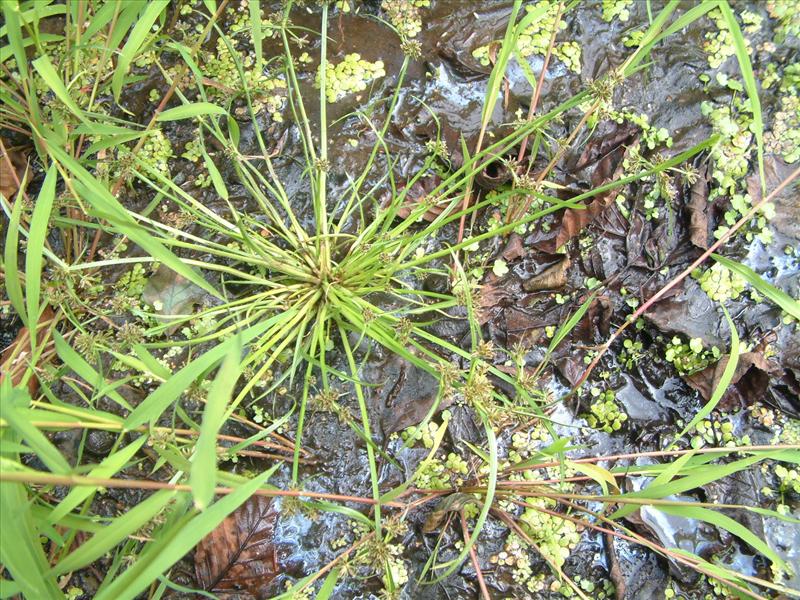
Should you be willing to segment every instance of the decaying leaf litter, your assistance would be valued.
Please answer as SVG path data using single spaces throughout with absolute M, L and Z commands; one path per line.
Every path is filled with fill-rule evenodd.
M 749 265 L 789 296 L 765 299 L 722 270 L 685 278 L 614 343 L 577 394 L 570 392 L 607 339 L 640 306 L 713 243 L 719 227 L 730 227 L 745 190 L 753 203 L 793 174 L 792 155 L 778 136 L 764 158 L 765 190 L 761 186 L 754 147 L 745 186 L 713 179 L 737 138 L 717 154 L 706 150 L 627 187 L 608 189 L 519 231 L 488 238 L 413 274 L 419 288 L 433 296 L 452 292 L 461 302 L 397 323 L 398 340 L 413 326 L 451 344 L 436 351 L 459 370 L 491 363 L 470 380 L 513 397 L 524 385 L 534 405 L 489 412 L 498 459 L 465 388 L 444 396 L 449 371 L 432 374 L 418 364 L 424 346 L 402 356 L 352 331 L 323 341 L 326 371 L 288 376 L 292 347 L 286 346 L 258 400 L 243 404 L 221 428 L 219 461 L 222 474 L 253 476 L 276 464 L 249 451 L 253 437 L 287 459 L 269 477 L 280 498 L 226 496 L 228 518 L 210 521 L 137 488 L 111 485 L 87 500 L 89 512 L 109 519 L 142 505 L 143 529 L 130 530 L 119 547 L 59 582 L 69 597 L 102 597 L 149 576 L 139 543 L 167 573 L 147 594 L 180 598 L 196 587 L 222 597 L 312 597 L 503 597 L 658 597 L 672 593 L 726 598 L 725 585 L 713 581 L 715 562 L 743 576 L 771 579 L 772 552 L 796 568 L 796 523 L 738 508 L 708 514 L 713 504 L 778 509 L 791 519 L 797 503 L 790 453 L 748 469 L 748 450 L 722 459 L 732 477 L 671 483 L 670 506 L 603 503 L 595 494 L 635 493 L 650 484 L 668 485 L 678 472 L 655 468 L 670 455 L 637 454 L 678 449 L 698 473 L 710 447 L 796 444 L 799 353 L 791 302 L 798 294 L 796 192 L 790 188 L 775 198 L 769 237 L 757 222 L 720 253 Z M 253 161 L 268 151 L 305 228 L 316 226 L 302 175 L 311 167 L 327 174 L 328 199 L 347 198 L 353 175 L 380 149 L 364 187 L 375 199 L 343 222 L 343 233 L 357 235 L 374 206 L 387 206 L 408 187 L 394 220 L 435 222 L 451 199 L 436 193 L 449 174 L 467 164 L 479 138 L 499 139 L 524 120 L 545 53 L 552 53 L 539 102 L 543 114 L 623 62 L 632 51 L 623 41 L 644 30 L 663 7 L 623 2 L 570 6 L 558 35 L 518 40 L 483 136 L 485 95 L 513 6 L 436 1 L 330 5 L 327 54 L 331 64 L 381 61 L 385 75 L 327 105 L 325 117 L 313 101 L 319 61 L 319 8 L 291 12 L 295 31 L 287 43 L 299 62 L 297 89 L 306 100 L 304 117 L 268 96 L 261 116 L 248 123 L 246 103 L 231 107 L 239 152 Z M 144 261 L 135 269 L 115 258 L 141 256 L 141 251 L 119 232 L 97 237 L 103 280 L 82 280 L 77 292 L 104 319 L 120 317 L 112 295 L 127 296 L 126 315 L 149 315 L 153 341 L 114 348 L 100 317 L 75 329 L 75 309 L 48 351 L 67 381 L 53 381 L 47 366 L 25 375 L 29 395 L 36 401 L 38 375 L 45 376 L 46 399 L 103 411 L 99 429 L 63 428 L 47 437 L 69 463 L 100 464 L 87 475 L 167 484 L 188 467 L 185 439 L 196 440 L 209 399 L 196 372 L 172 414 L 117 439 L 132 408 L 147 406 L 152 389 L 213 344 L 175 351 L 170 339 L 204 338 L 222 301 L 184 274 Z M 584 113 L 576 109 L 529 140 L 536 158 L 516 162 L 517 147 L 474 175 L 472 202 L 487 204 L 465 220 L 474 235 L 498 226 L 515 202 L 537 204 L 544 192 L 565 202 L 742 125 L 713 113 L 746 98 L 731 39 L 716 36 L 725 11 L 695 21 L 656 47 L 645 70 L 614 89 L 612 111 L 578 129 L 573 143 L 563 146 Z M 212 214 L 259 214 L 259 202 L 236 178 L 238 166 L 214 137 L 197 147 L 197 125 L 172 111 L 159 130 L 172 147 L 172 158 L 148 155 Z M 790 99 L 797 32 L 775 2 L 736 8 L 762 88 L 771 76 Z M 197 237 L 208 231 L 174 201 L 153 202 L 152 178 L 134 180 L 120 197 L 126 208 Z M 117 92 L 122 107 L 147 121 L 168 86 L 157 67 L 133 65 L 134 81 Z M 328 120 L 326 163 L 308 164 L 303 137 L 292 121 L 309 122 L 315 141 L 322 118 Z M 92 530 L 74 529 L 65 541 L 57 531 L 46 547 L 52 564 L 88 543 Z M 158 530 L 182 519 L 209 536 L 159 544 Z M 9 481 L 34 481 L 46 507 L 69 497 L 69 483 L 20 478 Z M 32 433 L 30 468 L 56 470 L 58 458 Z M 500 472 L 492 513 L 476 522 L 493 459 Z M 453 222 L 417 251 L 420 255 L 454 244 L 459 230 Z M 257 41 L 265 58 L 281 57 L 281 38 L 263 27 Z M 732 345 L 730 324 L 718 307 L 723 295 L 741 344 L 734 370 L 726 377 Z M 314 389 L 297 449 L 297 400 L 306 384 Z M 245 23 L 251 7 L 235 4 L 222 14 L 221 29 Z M 167 25 L 206 24 L 192 11 L 166 10 Z M 785 108 L 781 95 L 761 94 L 766 124 Z M 709 401 L 717 405 L 676 447 L 674 438 Z M 229 92 L 220 70 L 203 79 L 210 99 Z M 8 341 L 26 339 L 13 308 L 4 312 Z M 407 308 L 394 295 L 374 291 L 374 305 L 400 313 Z M 608 538 L 599 530 L 618 508 L 625 537 Z M 480 530 L 473 552 L 457 569 L 448 569 L 475 528 Z M 29 149 L 29 139 L 9 133 L 16 173 L 25 172 L 17 148 Z M 150 436 L 135 462 L 122 454 L 139 432 Z M 4 176 L 2 193 L 10 220 L 18 184 Z M 376 532 L 372 489 L 377 481 L 382 500 L 380 530 Z M 392 111 L 385 111 L 404 63 L 408 71 Z M 20 175 L 24 193 L 34 194 L 44 178 L 42 169 L 31 183 Z M 66 251 L 53 231 L 43 243 L 55 254 Z M 150 373 L 150 384 L 128 385 L 136 369 Z M 247 282 L 232 281 L 225 292 L 248 295 Z M 217 259 L 176 249 L 182 259 L 207 262 Z M 240 487 L 240 480 L 219 478 L 220 492 Z M 25 231 L 34 216 L 24 208 L 17 219 Z M 396 37 L 374 16 L 391 21 L 403 34 Z M 721 52 L 724 78 L 709 69 Z M 544 171 L 555 188 L 540 187 L 535 180 Z M 125 315 L 120 323 L 128 334 L 138 321 Z M 474 348 L 475 323 L 481 324 L 483 342 Z M 292 475 L 292 448 L 304 457 Z M 526 45 L 539 42 L 541 53 L 524 55 Z M 373 477 L 367 464 L 367 438 L 374 457 Z M 2 388 L 21 408 L 27 398 Z M 728 581 L 730 590 L 749 586 L 745 579 Z M 717 399 L 720 380 L 732 387 Z M 779 585 L 797 587 L 789 573 Z M 445 567 L 430 571 L 431 556 Z M 269 147 L 259 147 L 257 128 Z M 260 6 L 266 16 L 280 8 Z

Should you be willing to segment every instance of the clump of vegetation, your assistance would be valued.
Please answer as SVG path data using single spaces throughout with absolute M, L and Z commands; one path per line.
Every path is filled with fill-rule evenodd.
M 695 272 L 692 274 L 698 282 L 702 290 L 714 301 L 721 302 L 738 298 L 746 290 L 746 280 L 740 275 L 732 271 L 720 263 L 716 263 L 706 270 L 701 272 Z
M 282 4 L 277 14 L 257 0 L 129 3 L 8 1 L 3 3 L 0 139 L 4 223 L 2 324 L 12 320 L 19 333 L 4 356 L 0 390 L 0 545 L 4 593 L 39 600 L 92 594 L 100 600 L 181 594 L 300 598 L 373 594 L 392 599 L 459 574 L 470 559 L 475 587 L 487 595 L 481 560 L 487 531 L 506 531 L 491 559 L 529 593 L 604 598 L 614 593 L 610 580 L 570 572 L 576 548 L 608 534 L 696 571 L 722 590 L 788 592 L 782 582 L 736 572 L 725 562 L 676 551 L 631 529 L 622 519 L 644 506 L 677 517 L 701 520 L 732 534 L 784 573 L 787 565 L 769 544 L 710 504 L 683 499 L 707 485 L 759 465 L 775 465 L 771 485 L 787 498 L 798 492 L 797 424 L 765 406 L 735 417 L 783 427 L 775 447 L 756 446 L 717 405 L 740 356 L 737 328 L 730 319 L 731 357 L 718 389 L 686 426 L 692 440 L 685 451 L 661 444 L 642 462 L 637 453 L 594 457 L 591 442 L 633 432 L 613 389 L 616 364 L 630 369 L 651 356 L 640 339 L 624 339 L 618 361 L 606 361 L 598 377 L 588 379 L 608 348 L 656 300 L 647 287 L 615 296 L 622 317 L 609 300 L 619 282 L 598 270 L 567 277 L 572 259 L 592 262 L 591 220 L 617 197 L 623 220 L 661 220 L 699 176 L 690 161 L 713 161 L 711 199 L 731 202 L 722 236 L 758 208 L 745 233 L 767 243 L 770 203 L 745 195 L 745 179 L 768 147 L 795 159 L 797 68 L 770 74 L 784 98 L 767 137 L 744 36 L 764 29 L 761 12 L 734 14 L 726 2 L 704 2 L 687 11 L 669 2 L 626 42 L 631 51 L 616 67 L 565 98 L 540 99 L 545 72 L 536 77 L 528 57 L 556 58 L 560 70 L 580 75 L 582 47 L 565 36 L 577 3 L 513 2 L 503 38 L 472 52 L 490 70 L 476 142 L 453 130 L 404 80 L 422 48 L 416 41 L 429 0 L 386 0 L 368 16 L 402 38 L 402 64 L 376 95 L 365 94 L 393 62 L 366 61 L 355 51 L 333 61 L 327 47 L 345 21 L 362 17 L 357 3 Z M 710 15 L 706 47 L 713 67 L 736 55 L 743 77 L 709 76 L 735 97 L 703 105 L 716 137 L 675 152 L 671 132 L 634 107 L 615 107 L 616 89 L 649 65 L 664 38 Z M 715 303 L 738 299 L 747 284 L 796 320 L 797 302 L 741 265 L 715 255 L 718 264 L 694 272 L 701 287 Z M 278 519 L 323 519 L 336 525 L 315 551 L 314 566 L 294 580 L 277 560 Z M 675 337 L 665 351 L 680 375 L 692 374 L 721 358 L 722 350 Z M 518 282 L 530 265 L 527 234 L 551 236 L 559 265 L 532 284 Z M 494 330 L 489 308 L 528 309 L 546 303 L 548 318 L 519 330 Z M 513 60 L 533 90 L 527 118 L 506 109 L 505 81 Z M 417 102 L 430 114 L 435 136 L 411 143 L 396 119 Z M 403 365 L 396 387 L 432 381 L 430 394 L 412 393 L 369 379 L 377 359 Z M 622 148 L 593 147 L 595 127 L 618 124 L 636 131 Z M 585 153 L 601 156 L 588 184 L 575 185 L 565 174 Z M 594 19 L 630 21 L 632 0 L 604 1 Z M 567 401 L 589 380 L 588 431 Z M 685 275 L 665 282 L 672 266 L 659 264 L 652 274 L 664 294 Z M 354 109 L 331 124 L 328 106 L 349 96 Z M 769 3 L 783 33 L 793 33 L 794 16 Z M 342 445 L 321 451 L 308 429 L 328 435 Z M 786 503 L 756 513 L 788 522 Z M 174 565 L 193 556 L 196 576 L 184 577 Z M 209 574 L 208 555 L 237 567 Z M 348 473 L 348 481 L 332 481 L 329 460 Z M 558 371 L 574 388 L 559 399 Z M 596 339 L 603 326 L 614 326 L 604 347 Z M 620 149 L 619 172 L 604 163 Z M 94 591 L 81 588 L 95 576 L 102 578 Z M 504 126 L 492 126 L 494 113 L 504 112 Z M 431 549 L 428 561 L 416 562 L 421 548 Z M 258 575 L 236 578 L 256 564 Z
M 561 17 L 561 10 L 557 4 L 541 0 L 534 5 L 529 5 L 524 8 L 529 18 L 524 20 L 531 23 L 519 32 L 515 51 L 520 58 L 526 58 L 534 55 L 543 56 L 547 53 L 550 43 L 552 32 L 566 29 L 566 23 Z M 567 68 L 576 73 L 580 73 L 581 67 L 581 47 L 574 41 L 563 41 L 555 44 L 553 48 L 553 54 L 561 60 Z M 490 44 L 473 49 L 472 55 L 484 66 L 490 66 Z

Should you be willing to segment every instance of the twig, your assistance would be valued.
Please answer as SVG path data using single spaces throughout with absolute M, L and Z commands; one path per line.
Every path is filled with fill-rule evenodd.
M 761 208 L 765 204 L 770 201 L 792 182 L 800 173 L 800 167 L 795 170 L 768 195 L 755 203 L 747 213 L 728 230 L 697 259 L 636 310 L 621 326 L 617 328 L 607 341 L 601 347 L 583 374 L 573 388 L 571 393 L 575 392 L 586 380 L 613 343 L 630 324 L 634 322 L 669 291 L 689 275 L 723 244 L 739 229 L 747 223 Z
M 481 593 L 484 600 L 491 600 L 491 596 L 486 585 L 480 566 L 475 548 L 475 545 L 472 545 L 469 551 L 470 557 L 476 572 L 476 575 Z M 470 534 L 463 508 L 459 513 L 461 521 L 462 530 L 465 543 L 469 544 Z
M 0 471 L 0 482 L 12 482 L 47 485 L 83 486 L 129 489 L 161 490 L 165 489 L 183 492 L 191 492 L 191 486 L 186 484 L 173 484 L 164 482 L 145 480 L 85 477 L 72 475 L 56 475 L 48 473 L 23 471 L 19 472 Z M 257 489 L 253 495 L 269 497 L 304 497 L 343 502 L 349 502 L 372 505 L 377 503 L 374 499 L 355 496 L 314 492 L 302 490 L 279 490 Z M 225 495 L 234 492 L 236 488 L 220 486 L 215 488 L 215 494 Z M 404 509 L 404 504 L 397 502 L 382 502 L 381 505 Z
M 535 88 L 527 117 L 527 122 L 531 121 L 538 105 L 544 80 L 553 50 L 563 7 L 563 1 L 558 5 L 555 22 L 547 51 L 545 55 L 540 75 Z M 519 163 L 523 160 L 530 134 L 523 138 L 517 159 Z
M 615 587 L 616 600 L 624 600 L 626 592 L 626 581 L 621 569 L 619 560 L 614 547 L 614 535 L 606 532 L 603 536 L 605 550 L 608 562 L 608 570 L 610 578 Z

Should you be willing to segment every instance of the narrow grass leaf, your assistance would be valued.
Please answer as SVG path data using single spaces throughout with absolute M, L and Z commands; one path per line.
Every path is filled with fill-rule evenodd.
M 161 512 L 166 505 L 176 496 L 177 492 L 173 490 L 159 490 L 144 501 L 134 506 L 124 514 L 114 519 L 105 527 L 100 528 L 89 540 L 83 543 L 58 563 L 49 571 L 48 575 L 61 575 L 87 566 L 110 551 L 129 536 L 134 534 Z
M 165 110 L 158 115 L 157 121 L 173 121 L 194 118 L 199 116 L 216 115 L 226 115 L 227 111 L 223 108 L 215 104 L 208 102 L 196 102 Z
M 160 532 L 155 541 L 149 543 L 136 562 L 96 595 L 96 600 L 131 600 L 136 597 L 149 586 L 151 582 L 182 558 L 229 515 L 261 487 L 281 464 L 276 464 L 268 470 L 222 498 L 194 517 L 185 521 L 177 521 L 173 527 L 168 527 Z
M 35 452 L 37 456 L 53 473 L 66 474 L 70 472 L 71 468 L 59 451 L 42 432 L 33 425 L 21 411 L 25 409 L 32 400 L 27 388 L 12 388 L 9 378 L 5 378 L 1 392 L 4 401 L 0 404 L 0 415 L 29 447 Z
M 88 477 L 93 478 L 110 478 L 125 467 L 147 440 L 147 436 L 140 436 L 137 440 L 108 456 L 97 466 L 89 472 Z M 93 493 L 97 491 L 97 487 L 82 486 L 74 487 L 52 512 L 47 520 L 51 523 L 57 523 Z
M 198 273 L 183 262 L 133 220 L 118 200 L 79 163 L 56 144 L 48 137 L 48 150 L 53 157 L 75 176 L 73 183 L 86 201 L 115 224 L 117 228 L 152 257 L 218 298 L 223 299 L 220 293 Z
M 31 219 L 29 231 L 28 244 L 26 251 L 26 279 L 25 284 L 28 321 L 32 326 L 38 323 L 40 311 L 40 292 L 44 245 L 55 195 L 57 173 L 55 164 L 51 164 L 37 198 Z M 31 335 L 31 352 L 35 349 L 37 335 Z
M 18 269 L 19 237 L 19 229 L 23 205 L 22 196 L 24 190 L 21 186 L 17 193 L 9 222 L 4 252 L 5 286 L 8 297 L 13 307 L 22 320 L 24 325 L 30 329 L 31 325 L 28 321 Z M 27 169 L 25 175 L 27 178 Z
M 316 596 L 315 600 L 328 600 L 331 596 L 338 581 L 341 570 L 341 568 L 334 568 L 328 575 Z
M 767 543 L 737 521 L 719 512 L 701 506 L 679 506 L 659 505 L 654 508 L 664 513 L 685 518 L 700 520 L 711 524 L 719 528 L 724 529 L 747 543 L 760 553 L 770 559 L 774 565 L 782 569 L 786 568 L 785 563 Z
M 87 121 L 84 111 L 82 110 L 72 98 L 56 70 L 52 64 L 48 55 L 44 54 L 32 62 L 34 67 L 44 81 L 48 89 L 52 91 L 61 102 L 77 117 L 83 122 Z
M 683 437 L 686 433 L 692 431 L 694 427 L 709 415 L 714 409 L 722 398 L 729 386 L 735 373 L 739 358 L 739 352 L 740 342 L 736 326 L 724 305 L 721 306 L 731 332 L 731 346 L 727 363 L 722 375 L 709 401 L 684 428 L 675 438 L 676 441 Z
M 19 483 L 3 482 L 0 485 L 0 504 L 3 510 L 3 525 L 0 529 L 0 561 L 12 576 L 13 583 L 25 598 L 41 600 L 54 599 L 63 599 L 63 595 L 59 590 L 53 577 L 46 575 L 49 566 L 39 541 L 40 537 L 36 528 L 30 509 L 31 504 L 28 498 L 25 486 Z
M 104 377 L 98 372 L 75 351 L 64 339 L 58 331 L 54 331 L 53 336 L 56 352 L 63 362 L 79 376 L 92 386 L 92 389 L 99 390 L 98 394 L 101 392 L 119 405 L 127 410 L 132 410 L 132 408 L 125 398 L 112 389 L 103 389 L 105 385 Z
M 205 164 L 210 176 L 216 192 L 225 200 L 228 200 L 229 196 L 228 190 L 217 167 L 204 148 L 202 152 Z
M 261 74 L 263 66 L 263 57 L 262 42 L 263 36 L 260 0 L 250 0 L 249 5 L 251 25 L 250 29 L 256 61 L 256 72 Z
M 759 174 L 762 194 L 766 196 L 766 181 L 764 167 L 763 119 L 757 84 L 747 49 L 745 40 L 736 18 L 727 0 L 719 0 L 719 7 L 728 28 L 732 36 L 737 60 L 740 68 L 749 100 L 753 119 L 751 127 L 756 139 Z
M 239 343 L 244 345 L 268 329 L 281 315 L 278 315 L 246 330 L 241 333 L 241 343 L 235 337 L 225 341 L 196 358 L 174 374 L 135 408 L 127 418 L 125 424 L 126 428 L 133 429 L 148 422 L 155 422 L 167 407 L 176 400 L 186 389 L 193 382 L 223 359 Z
M 784 311 L 794 318 L 800 320 L 800 302 L 769 283 L 762 278 L 754 271 L 748 267 L 742 264 L 717 254 L 712 254 L 712 257 L 719 263 L 738 274 L 751 284 L 755 289 L 780 307 Z
M 565 461 L 566 466 L 583 473 L 592 479 L 600 485 L 605 495 L 608 495 L 609 486 L 615 493 L 619 492 L 618 486 L 615 477 L 607 470 L 601 466 L 589 463 L 581 463 L 570 461 Z
M 153 0 L 146 7 L 133 28 L 120 54 L 119 59 L 112 78 L 111 86 L 115 101 L 119 102 L 119 97 L 124 80 L 130 65 L 140 50 L 158 17 L 169 4 L 169 0 Z
M 566 337 L 577 325 L 589 308 L 596 297 L 596 292 L 590 295 L 568 320 L 561 325 L 554 335 L 548 347 L 546 354 L 551 354 Z
M 195 505 L 200 510 L 205 510 L 213 499 L 216 483 L 217 461 L 217 435 L 224 421 L 225 413 L 241 370 L 241 341 L 237 337 L 222 364 L 209 390 L 204 411 L 198 440 L 196 444 L 190 475 L 190 483 Z
M 769 458 L 776 460 L 791 460 L 796 453 L 786 450 L 780 450 L 766 453 L 762 452 L 755 453 L 751 456 L 726 464 L 717 464 L 712 468 L 704 468 L 699 471 L 664 484 L 650 485 L 642 490 L 621 495 L 608 497 L 624 504 L 626 499 L 633 498 L 659 499 L 683 493 L 703 486 L 746 469 L 755 464 Z M 619 511 L 612 514 L 609 518 L 616 519 L 621 516 Z
M 5 24 L 0 31 L 0 35 L 5 35 L 9 43 L 9 46 L 15 58 L 21 75 L 24 80 L 28 80 L 28 71 L 27 56 L 23 39 L 21 22 L 20 7 L 18 1 L 5 1 L 0 4 L 4 18 Z

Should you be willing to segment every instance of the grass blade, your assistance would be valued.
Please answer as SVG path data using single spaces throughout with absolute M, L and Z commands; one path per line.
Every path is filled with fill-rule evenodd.
M 217 435 L 224 421 L 226 409 L 241 371 L 241 341 L 236 337 L 232 348 L 223 362 L 210 388 L 204 411 L 198 440 L 195 449 L 190 475 L 190 483 L 196 508 L 203 511 L 212 501 L 216 484 L 217 460 Z
M 90 471 L 88 477 L 99 478 L 109 478 L 125 467 L 147 440 L 147 436 L 140 436 L 137 440 L 105 458 L 99 465 Z M 48 521 L 52 523 L 57 523 L 93 493 L 98 489 L 88 486 L 74 487 L 69 493 L 56 507 L 49 516 Z
M 762 195 L 766 195 L 766 182 L 764 168 L 763 120 L 757 84 L 743 34 L 727 0 L 720 0 L 719 6 L 733 39 L 735 52 L 748 96 L 753 117 L 751 128 L 756 138 L 759 173 Z
M 52 576 L 46 575 L 49 565 L 39 542 L 39 535 L 30 511 L 30 505 L 24 485 L 19 483 L 4 482 L 0 484 L 0 504 L 3 508 L 3 526 L 0 530 L 0 561 L 13 577 L 13 582 L 27 599 L 64 599 Z
M 2 385 L 2 402 L 0 406 L 0 415 L 20 437 L 36 454 L 52 473 L 65 474 L 71 471 L 70 466 L 59 451 L 42 432 L 33 425 L 29 421 L 18 409 L 27 407 L 31 400 L 29 392 L 26 388 L 11 388 L 10 379 L 6 378 Z
M 26 269 L 25 288 L 26 294 L 28 323 L 33 324 L 38 323 L 40 311 L 40 292 L 44 244 L 55 195 L 57 173 L 55 164 L 51 164 L 34 207 L 29 230 L 28 246 L 26 250 Z M 36 335 L 30 335 L 31 352 L 35 351 Z
M 776 304 L 783 310 L 794 318 L 800 320 L 800 302 L 769 283 L 762 278 L 754 271 L 748 267 L 742 264 L 717 254 L 711 254 L 716 261 L 745 279 L 749 283 L 759 292 Z
M 784 561 L 770 548 L 768 544 L 735 520 L 719 512 L 701 506 L 680 506 L 658 505 L 657 509 L 664 513 L 690 519 L 695 519 L 703 521 L 725 530 L 738 537 L 750 545 L 760 553 L 768 558 L 776 566 L 782 569 L 786 568 Z
M 84 111 L 82 110 L 72 98 L 47 55 L 42 55 L 31 63 L 44 81 L 48 89 L 52 91 L 63 104 L 77 117 L 82 121 L 87 121 Z
M 728 361 L 716 388 L 707 404 L 703 407 L 686 427 L 676 436 L 675 441 L 679 440 L 712 412 L 719 402 L 728 388 L 735 372 L 739 357 L 739 349 L 740 343 L 738 333 L 735 325 L 724 305 L 720 305 L 724 314 L 729 326 L 731 333 L 731 346 Z
M 63 338 L 58 331 L 54 331 L 53 335 L 56 351 L 58 355 L 64 363 L 78 375 L 91 385 L 93 390 L 102 390 L 106 387 L 104 377 L 98 372 L 75 351 Z M 111 388 L 103 393 L 119 405 L 127 410 L 132 410 L 132 408 L 125 398 Z
M 120 54 L 119 59 L 112 78 L 111 86 L 115 101 L 119 102 L 120 92 L 129 67 L 144 42 L 157 18 L 169 4 L 168 0 L 153 0 L 145 9 L 141 16 L 134 26 Z
M 217 501 L 204 511 L 185 521 L 177 523 L 172 527 L 160 532 L 155 541 L 148 544 L 136 562 L 96 595 L 96 600 L 131 600 L 136 597 L 154 580 L 182 558 L 232 512 L 258 490 L 281 464 L 276 464 L 268 470 Z
M 126 428 L 132 429 L 149 422 L 155 422 L 167 407 L 178 398 L 189 385 L 214 366 L 232 351 L 237 343 L 246 344 L 269 328 L 281 316 L 278 315 L 246 330 L 241 333 L 241 343 L 235 338 L 227 340 L 196 358 L 174 374 L 136 407 L 127 418 L 125 422 Z
M 28 321 L 18 269 L 19 233 L 19 228 L 23 206 L 22 197 L 23 190 L 21 186 L 15 200 L 8 226 L 4 251 L 4 268 L 6 293 L 13 307 L 22 320 L 24 325 L 30 329 L 32 324 Z M 27 177 L 27 169 L 24 177 Z
M 164 507 L 176 496 L 177 492 L 172 490 L 160 490 L 121 516 L 116 518 L 106 527 L 100 528 L 91 539 L 81 545 L 53 567 L 47 574 L 52 575 L 59 575 L 85 567 L 104 555 L 129 536 L 135 533 L 161 512 Z
M 199 116 L 218 115 L 224 115 L 228 112 L 218 105 L 208 102 L 196 102 L 168 109 L 159 114 L 156 120 L 161 122 L 166 121 L 171 121 L 194 118 Z
M 51 136 L 47 136 L 48 150 L 53 157 L 75 176 L 73 183 L 87 202 L 106 218 L 113 221 L 118 229 L 151 256 L 174 271 L 218 298 L 224 299 L 219 292 L 194 270 L 189 267 L 132 219 L 119 201 L 82 166 L 55 143 Z

